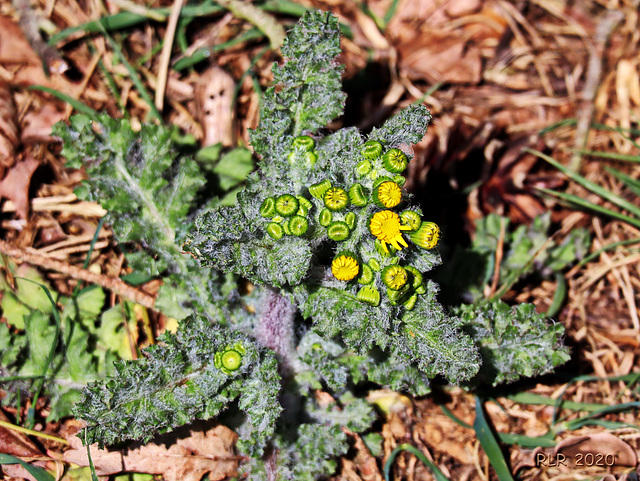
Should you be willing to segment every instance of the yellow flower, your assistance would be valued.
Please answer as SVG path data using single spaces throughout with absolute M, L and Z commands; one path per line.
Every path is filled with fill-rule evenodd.
M 386 210 L 374 214 L 371 219 L 369 225 L 369 230 L 376 238 L 380 240 L 383 248 L 387 253 L 389 252 L 386 244 L 388 243 L 398 250 L 401 250 L 401 245 L 408 248 L 408 245 L 402 236 L 402 230 L 411 230 L 411 226 L 401 226 L 400 217 L 394 212 Z
M 375 195 L 377 201 L 384 207 L 388 208 L 392 208 L 398 205 L 401 201 L 402 194 L 400 188 L 396 182 L 388 181 L 384 182 L 377 187 Z
M 332 211 L 339 211 L 344 209 L 348 205 L 349 201 L 347 192 L 343 189 L 334 187 L 327 190 L 324 195 L 323 198 L 326 207 Z
M 338 279 L 344 281 L 349 281 L 356 277 L 359 273 L 359 266 L 358 262 L 352 254 L 348 253 L 341 253 L 335 257 L 332 263 L 332 274 Z
M 396 291 L 401 289 L 407 283 L 408 277 L 406 269 L 400 266 L 396 265 L 392 265 L 384 268 L 382 272 L 382 279 L 385 285 L 391 289 Z

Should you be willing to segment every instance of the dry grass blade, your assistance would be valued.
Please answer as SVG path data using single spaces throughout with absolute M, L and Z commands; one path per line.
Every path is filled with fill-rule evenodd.
M 165 90 L 167 82 L 169 65 L 174 39 L 176 29 L 181 10 L 185 0 L 174 0 L 168 22 L 167 27 L 163 41 L 163 46 L 160 59 L 159 74 L 155 94 L 155 105 L 158 111 L 162 111 L 164 107 L 164 102 Z

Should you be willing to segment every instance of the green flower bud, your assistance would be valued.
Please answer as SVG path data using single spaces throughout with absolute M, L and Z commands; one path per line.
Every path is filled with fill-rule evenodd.
M 406 210 L 399 215 L 403 224 L 411 227 L 412 231 L 417 231 L 420 227 L 422 223 L 422 219 L 419 213 L 415 211 L 410 210 Z
M 303 216 L 307 216 L 309 211 L 313 206 L 313 205 L 309 200 L 304 197 L 300 195 L 296 196 L 298 200 L 299 204 L 299 208 L 296 214 L 299 215 Z
M 284 234 L 284 231 L 281 225 L 277 223 L 273 222 L 272 222 L 268 224 L 267 228 L 267 232 L 269 236 L 276 240 L 277 240 L 281 239 Z
M 412 278 L 412 282 L 411 284 L 414 289 L 417 288 L 422 285 L 423 281 L 423 275 L 418 269 L 413 266 L 407 265 L 409 266 L 405 266 L 405 269 L 410 273 Z
M 399 149 L 395 148 L 386 152 L 383 157 L 383 165 L 386 170 L 393 173 L 399 173 L 403 172 L 406 168 L 408 164 L 408 160 L 406 154 Z
M 274 216 L 276 212 L 275 205 L 275 200 L 271 197 L 267 197 L 262 203 L 260 209 L 260 215 L 266 218 L 269 218 Z
M 308 229 L 309 225 L 307 220 L 304 216 L 296 215 L 289 220 L 288 226 L 291 233 L 296 236 L 300 236 L 306 233 Z
M 407 310 L 412 310 L 414 307 L 418 299 L 418 295 L 416 294 L 411 295 L 406 301 L 403 302 L 403 304 Z
M 432 249 L 437 246 L 440 235 L 439 227 L 434 222 L 423 222 L 417 231 L 409 233 L 409 236 L 414 243 L 419 246 L 426 249 Z
M 310 194 L 315 198 L 322 199 L 326 191 L 331 188 L 331 184 L 330 180 L 326 179 L 310 186 L 309 189 Z
M 395 247 L 390 244 L 387 245 L 386 250 L 382 243 L 379 239 L 376 239 L 374 243 L 374 247 L 375 247 L 377 253 L 383 257 L 390 257 L 394 255 L 397 251 Z
M 299 207 L 299 203 L 295 196 L 289 194 L 285 194 L 278 197 L 275 202 L 275 209 L 277 213 L 285 217 L 290 217 L 296 213 Z
M 333 214 L 332 213 L 329 209 L 325 208 L 320 212 L 319 219 L 319 223 L 324 227 L 328 227 L 332 221 Z
M 404 286 L 401 290 L 394 290 L 390 288 L 387 288 L 387 296 L 391 304 L 392 305 L 396 305 L 401 302 L 404 302 L 409 291 L 408 286 Z
M 362 267 L 361 272 L 358 278 L 358 282 L 363 285 L 365 285 L 370 284 L 373 280 L 373 271 L 369 265 L 363 263 Z
M 381 268 L 380 264 L 375 258 L 371 258 L 368 262 L 368 264 L 372 269 L 372 270 L 376 272 L 380 272 Z
M 363 207 L 367 205 L 367 197 L 364 190 L 363 186 L 358 183 L 354 183 L 350 188 L 348 193 L 351 204 L 359 207 Z
M 307 136 L 297 136 L 293 141 L 293 148 L 297 150 L 302 150 L 308 152 L 314 149 L 315 145 L 315 141 L 311 137 Z
M 406 182 L 406 178 L 402 175 L 396 175 L 393 177 L 393 181 L 397 183 L 400 187 L 404 186 Z
M 365 286 L 360 289 L 356 295 L 357 299 L 373 306 L 379 306 L 381 298 L 379 290 L 374 287 L 370 286 Z
M 367 159 L 375 159 L 379 158 L 382 153 L 383 148 L 381 143 L 376 141 L 367 141 L 361 150 L 361 154 Z
M 314 166 L 317 161 L 318 157 L 317 153 L 314 151 L 310 151 L 312 152 L 306 152 L 304 156 L 305 163 L 309 166 Z
M 370 161 L 368 160 L 364 160 L 359 162 L 356 166 L 356 170 L 355 171 L 357 176 L 359 177 L 363 177 L 367 175 L 371 170 L 372 169 L 372 165 Z
M 357 219 L 356 214 L 353 212 L 348 212 L 345 216 L 344 222 L 345 220 L 345 222 L 348 226 L 350 230 L 353 230 L 355 226 Z
M 230 374 L 241 367 L 243 356 L 246 352 L 245 348 L 239 343 L 237 343 L 233 346 L 228 347 L 221 351 L 216 352 L 214 356 L 214 366 L 227 374 Z
M 408 279 L 408 275 L 407 270 L 400 266 L 394 265 L 385 267 L 382 271 L 382 280 L 385 285 L 390 289 L 397 291 L 403 288 L 406 284 Z
M 344 222 L 340 221 L 337 221 L 330 224 L 328 228 L 327 234 L 329 238 L 335 241 L 342 241 L 348 238 L 350 234 L 349 226 Z

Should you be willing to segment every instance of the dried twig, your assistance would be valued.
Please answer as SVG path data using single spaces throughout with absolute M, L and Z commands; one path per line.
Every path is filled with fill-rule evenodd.
M 155 298 L 127 284 L 120 279 L 104 275 L 98 274 L 92 272 L 31 251 L 31 250 L 15 247 L 0 239 L 0 253 L 19 260 L 26 262 L 30 264 L 62 273 L 76 279 L 99 285 L 124 297 L 132 300 L 148 308 L 154 308 L 155 302 Z

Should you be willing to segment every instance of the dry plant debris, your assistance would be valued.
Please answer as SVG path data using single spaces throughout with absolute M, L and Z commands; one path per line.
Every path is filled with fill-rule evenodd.
M 97 474 L 101 476 L 126 472 L 161 474 L 166 481 L 199 481 L 206 474 L 211 481 L 219 481 L 236 475 L 238 458 L 232 450 L 238 435 L 224 426 L 216 426 L 205 430 L 195 430 L 182 437 L 171 436 L 134 448 L 117 451 L 99 449 L 96 444 L 90 447 L 92 460 Z M 64 453 L 64 461 L 84 466 L 89 465 L 86 447 L 82 445 L 82 441 L 76 436 L 77 432 L 70 431 L 67 438 L 72 448 Z

